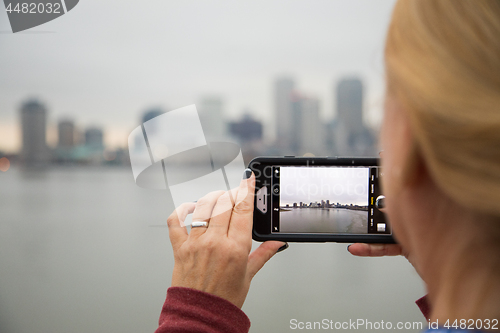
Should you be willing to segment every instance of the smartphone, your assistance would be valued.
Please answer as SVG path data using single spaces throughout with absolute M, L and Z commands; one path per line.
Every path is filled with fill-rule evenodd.
M 377 158 L 304 157 L 284 156 L 286 157 L 257 157 L 250 162 L 249 167 L 254 173 L 256 177 L 254 217 L 253 226 L 253 239 L 258 241 L 275 240 L 290 242 L 353 242 L 376 243 L 394 243 L 391 228 L 382 210 L 384 197 L 381 191 L 379 178 L 383 175 Z

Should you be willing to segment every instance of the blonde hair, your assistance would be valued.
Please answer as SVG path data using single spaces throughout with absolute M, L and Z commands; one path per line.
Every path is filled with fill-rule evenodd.
M 416 141 L 417 152 L 422 156 L 434 180 L 442 190 L 454 200 L 464 206 L 494 216 L 500 217 L 500 0 L 399 0 L 395 7 L 387 38 L 385 54 L 388 93 L 393 95 L 401 102 L 408 113 Z

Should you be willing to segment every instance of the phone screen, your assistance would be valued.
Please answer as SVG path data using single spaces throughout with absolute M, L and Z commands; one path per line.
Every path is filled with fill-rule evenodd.
M 379 166 L 350 166 L 281 166 L 272 166 L 271 189 L 272 204 L 271 225 L 271 233 L 278 234 L 352 234 L 356 235 L 377 234 L 391 234 L 390 228 L 377 204 L 377 199 L 382 199 L 379 183 L 380 170 Z

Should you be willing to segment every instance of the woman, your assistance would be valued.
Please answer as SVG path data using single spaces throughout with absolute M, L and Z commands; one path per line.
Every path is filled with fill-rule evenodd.
M 395 7 L 387 37 L 385 53 L 387 92 L 383 126 L 381 132 L 383 178 L 387 214 L 399 245 L 377 245 L 355 244 L 348 249 L 355 255 L 385 255 L 406 254 L 427 285 L 431 322 L 467 329 L 480 328 L 484 331 L 496 331 L 494 322 L 500 318 L 500 0 L 399 0 Z M 184 204 L 178 210 L 181 216 L 172 215 L 168 222 L 175 259 L 172 283 L 160 320 L 159 332 L 247 332 L 250 324 L 247 317 L 239 310 L 244 302 L 252 277 L 284 244 L 280 242 L 266 242 L 250 255 L 254 176 L 243 180 L 240 188 L 232 193 L 238 203 L 234 207 L 228 193 L 220 192 L 210 193 L 196 204 Z M 208 228 L 193 228 L 189 235 L 178 221 L 191 212 L 195 221 L 209 221 Z

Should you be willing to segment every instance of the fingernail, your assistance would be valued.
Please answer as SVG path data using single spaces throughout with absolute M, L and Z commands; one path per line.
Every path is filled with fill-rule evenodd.
M 247 179 L 251 177 L 252 171 L 249 169 L 245 169 L 244 173 L 243 174 L 243 179 Z
M 278 253 L 285 250 L 290 246 L 288 245 L 290 244 L 286 243 L 278 249 L 276 253 Z
M 353 244 L 349 244 L 347 247 L 347 251 L 349 252 L 349 247 Z

